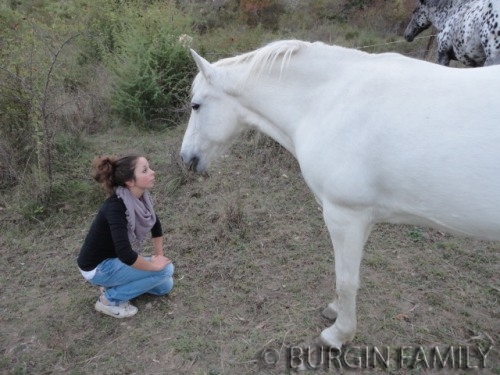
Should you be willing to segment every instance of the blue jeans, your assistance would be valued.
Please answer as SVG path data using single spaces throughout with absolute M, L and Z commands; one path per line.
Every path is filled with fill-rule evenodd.
M 117 258 L 110 258 L 103 261 L 97 266 L 95 275 L 89 282 L 95 285 L 106 287 L 105 296 L 110 303 L 116 304 L 130 300 L 140 295 L 147 293 L 155 295 L 164 295 L 170 292 L 173 286 L 173 279 L 174 267 L 172 263 L 168 264 L 162 271 L 146 271 L 137 269 L 127 265 L 122 262 Z

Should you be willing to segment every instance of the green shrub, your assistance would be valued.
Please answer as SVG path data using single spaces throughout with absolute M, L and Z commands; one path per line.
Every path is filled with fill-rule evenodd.
M 126 9 L 122 17 L 124 21 L 121 34 L 118 41 L 117 51 L 112 57 L 112 67 L 114 74 L 114 80 L 112 102 L 114 112 L 120 119 L 144 128 L 159 127 L 166 127 L 177 124 L 179 119 L 185 112 L 191 82 L 194 76 L 196 69 L 188 50 L 187 46 L 179 42 L 179 37 L 188 28 L 189 20 L 182 17 L 173 6 L 161 3 L 155 3 L 140 12 L 136 12 L 135 8 Z M 174 23 L 174 18 L 178 23 Z

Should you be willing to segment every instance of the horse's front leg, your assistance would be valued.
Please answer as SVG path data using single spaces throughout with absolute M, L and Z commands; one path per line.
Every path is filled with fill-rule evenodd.
M 451 60 L 456 60 L 455 54 L 452 46 L 449 41 L 448 33 L 443 32 L 438 35 L 438 49 L 437 53 L 438 57 L 437 59 L 437 63 L 444 66 L 449 66 Z
M 357 324 L 356 317 L 356 296 L 359 285 L 359 273 L 363 250 L 372 226 L 370 210 L 353 210 L 333 206 L 324 208 L 324 218 L 332 239 L 335 258 L 336 294 L 335 300 L 323 311 L 323 315 L 331 319 L 336 318 L 336 322 L 330 327 L 322 331 L 319 340 L 322 345 L 340 347 L 354 338 Z
M 455 60 L 457 59 L 453 57 L 455 56 L 453 52 L 453 51 L 438 51 L 438 64 L 445 66 L 449 66 L 451 60 Z

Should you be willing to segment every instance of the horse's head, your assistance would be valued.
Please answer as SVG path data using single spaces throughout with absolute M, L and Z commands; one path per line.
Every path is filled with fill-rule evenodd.
M 431 26 L 430 11 L 432 4 L 431 0 L 419 0 L 417 7 L 413 11 L 411 19 L 404 33 L 404 37 L 408 42 L 412 42 L 417 35 L 423 31 Z
M 192 55 L 197 65 L 199 72 L 193 83 L 191 105 L 192 110 L 181 148 L 181 157 L 185 165 L 191 170 L 202 172 L 206 170 L 214 157 L 220 154 L 241 131 L 240 121 L 241 107 L 235 100 L 235 93 L 229 89 L 227 72 L 222 68 L 210 63 L 191 50 Z

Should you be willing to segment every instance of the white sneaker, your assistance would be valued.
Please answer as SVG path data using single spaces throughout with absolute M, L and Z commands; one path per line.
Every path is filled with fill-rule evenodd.
M 116 318 L 122 318 L 131 317 L 135 315 L 138 311 L 137 307 L 131 305 L 128 301 L 124 302 L 117 306 L 106 305 L 101 302 L 101 298 L 99 298 L 95 305 L 95 309 L 100 312 Z

